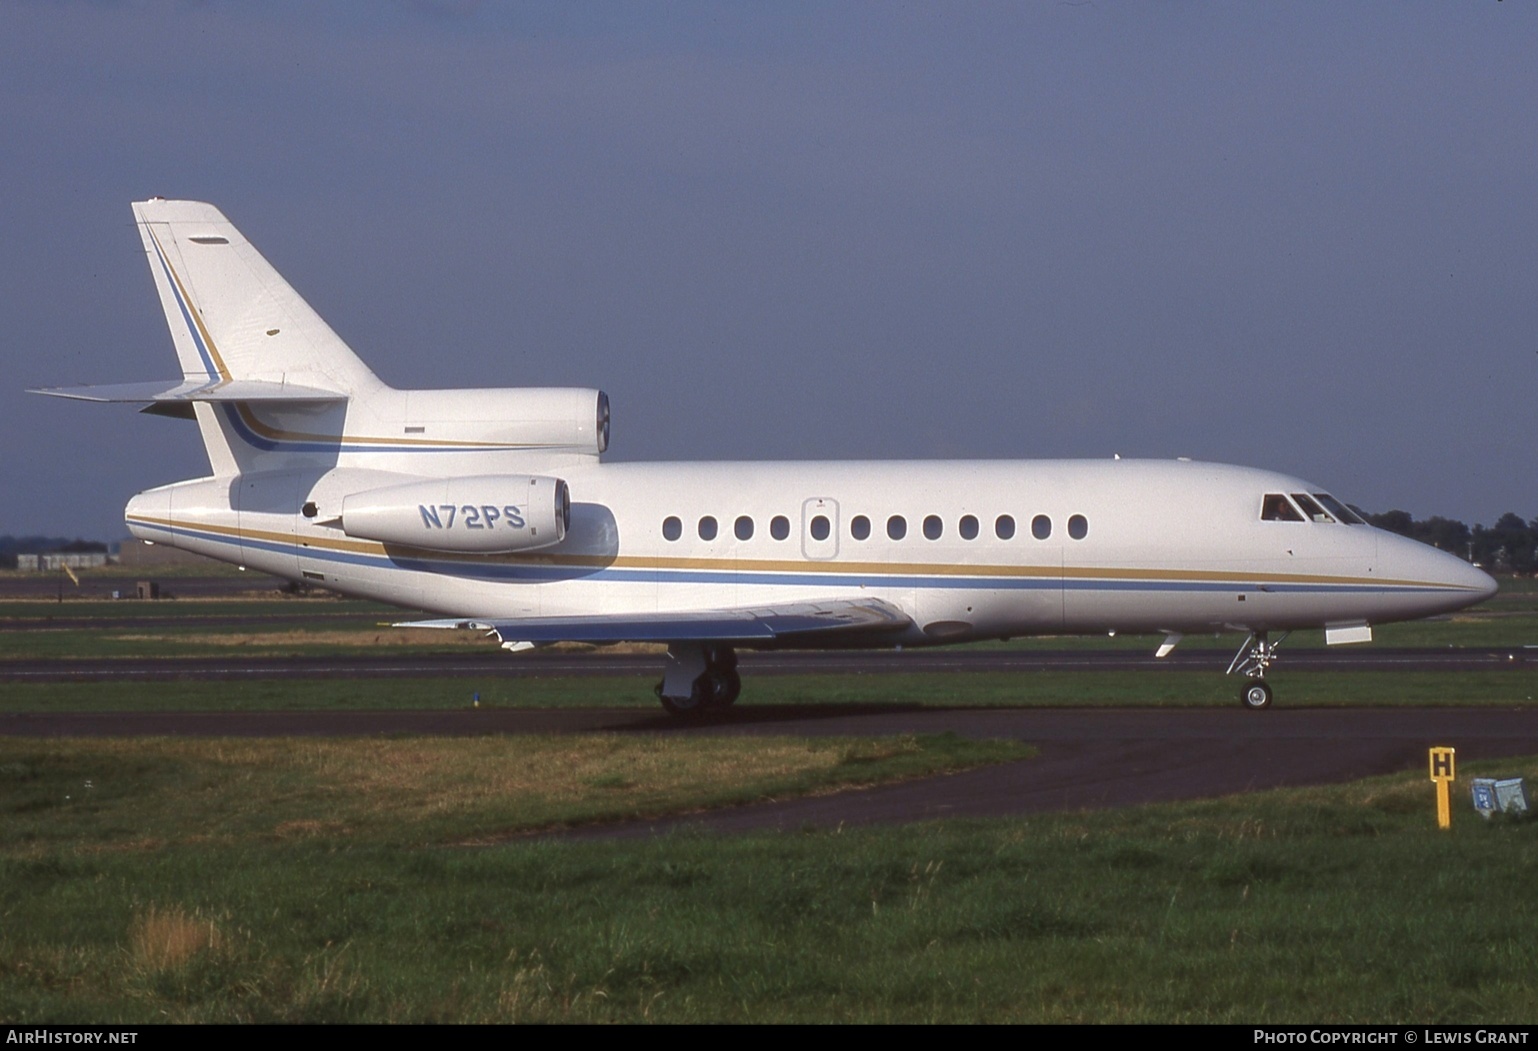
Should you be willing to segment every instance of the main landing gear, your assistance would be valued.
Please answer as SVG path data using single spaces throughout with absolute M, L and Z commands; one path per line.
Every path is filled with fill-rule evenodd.
M 1289 633 L 1284 633 L 1273 642 L 1269 640 L 1268 632 L 1258 631 L 1250 634 L 1230 664 L 1227 674 L 1241 674 L 1249 680 L 1240 689 L 1240 702 L 1248 710 L 1262 710 L 1269 707 L 1272 701 L 1272 689 L 1264 680 L 1264 676 L 1276 659 L 1276 652 Z
M 741 691 L 741 679 L 736 669 L 737 657 L 732 647 L 707 645 L 673 645 L 669 647 L 664 678 L 656 687 L 656 693 L 665 709 L 672 715 L 690 715 L 709 710 L 726 708 L 735 702 Z

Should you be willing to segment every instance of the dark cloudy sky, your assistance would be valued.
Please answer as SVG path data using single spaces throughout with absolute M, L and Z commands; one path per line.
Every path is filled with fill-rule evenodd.
M 1504 510 L 1538 513 L 1538 5 L 1516 2 L 1197 4 L 1111 2 L 740 4 L 7 2 L 0 6 L 0 280 L 5 370 L 0 389 L 0 532 L 122 536 L 121 505 L 138 489 L 207 471 L 191 424 L 21 394 L 23 387 L 172 377 L 175 363 L 128 205 L 155 194 L 214 201 L 386 380 L 397 386 L 600 385 L 614 399 L 614 459 L 1187 456 L 1290 470 L 1366 507 L 1491 522 Z

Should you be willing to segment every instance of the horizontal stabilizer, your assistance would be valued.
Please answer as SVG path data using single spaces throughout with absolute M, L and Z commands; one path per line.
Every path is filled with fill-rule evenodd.
M 897 607 L 877 599 L 787 604 L 761 607 L 657 613 L 605 614 L 508 619 L 445 619 L 399 623 L 395 627 L 478 629 L 496 633 L 503 642 L 575 642 L 598 643 L 625 642 L 767 642 L 782 638 L 815 637 L 834 633 L 898 631 L 912 623 Z
M 280 382 L 257 380 L 225 380 L 212 377 L 196 377 L 187 379 L 132 383 L 32 389 L 30 393 L 101 403 L 198 402 L 330 402 L 347 400 L 348 395 L 341 392 Z

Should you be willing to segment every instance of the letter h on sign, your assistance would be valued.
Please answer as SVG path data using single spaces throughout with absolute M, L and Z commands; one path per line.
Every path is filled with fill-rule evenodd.
M 1430 779 L 1434 782 L 1444 780 L 1455 780 L 1455 749 L 1448 747 L 1432 747 L 1429 751 Z

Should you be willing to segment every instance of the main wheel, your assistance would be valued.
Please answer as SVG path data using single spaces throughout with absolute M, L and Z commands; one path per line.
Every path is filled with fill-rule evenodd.
M 664 709 L 670 714 L 676 716 L 689 716 L 699 714 L 710 702 L 713 695 L 709 682 L 708 672 L 696 679 L 692 685 L 691 694 L 687 697 L 671 697 L 663 693 L 661 682 L 656 686 L 656 693 Z
M 1240 691 L 1240 699 L 1243 706 L 1250 710 L 1262 710 L 1269 707 L 1272 701 L 1272 692 L 1270 686 L 1263 681 L 1257 679 L 1246 684 Z
M 708 703 L 712 708 L 724 708 L 733 704 L 741 693 L 741 676 L 732 668 L 723 669 L 717 668 L 708 673 L 711 683 L 711 697 Z

